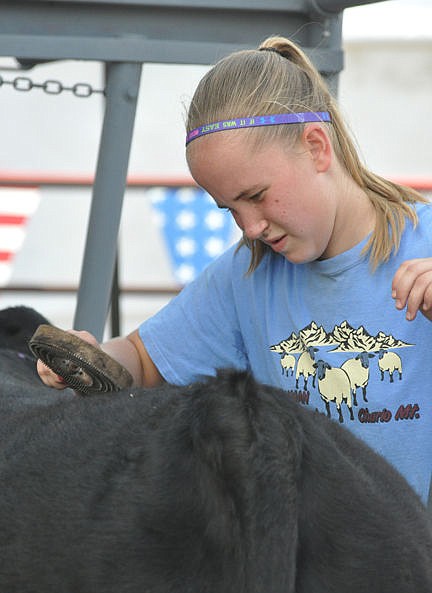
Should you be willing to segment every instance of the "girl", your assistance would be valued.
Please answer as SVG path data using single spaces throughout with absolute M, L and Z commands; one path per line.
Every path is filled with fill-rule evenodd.
M 360 161 L 335 102 L 320 75 L 302 51 L 285 37 L 268 38 L 257 50 L 239 51 L 218 62 L 202 79 L 193 97 L 187 119 L 187 158 L 192 176 L 215 200 L 219 207 L 228 210 L 244 233 L 240 244 L 231 248 L 155 316 L 145 322 L 128 337 L 111 340 L 102 347 L 132 372 L 138 385 L 153 386 L 164 380 L 183 385 L 225 366 L 251 370 L 258 380 L 287 389 L 302 403 L 343 423 L 390 461 L 426 501 L 430 483 L 432 450 L 432 367 L 428 350 L 432 335 L 432 208 L 419 193 L 386 180 L 368 171 Z M 46 384 L 60 388 L 65 385 L 39 362 L 39 373 Z M 92 343 L 95 339 L 87 334 L 78 333 Z

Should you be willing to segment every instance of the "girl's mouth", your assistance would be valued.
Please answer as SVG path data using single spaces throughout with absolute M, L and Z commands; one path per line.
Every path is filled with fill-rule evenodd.
M 266 243 L 276 252 L 282 252 L 285 245 L 286 235 L 284 235 L 280 237 L 273 240 L 267 240 Z

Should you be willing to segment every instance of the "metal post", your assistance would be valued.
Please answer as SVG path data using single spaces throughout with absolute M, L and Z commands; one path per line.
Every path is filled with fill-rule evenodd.
M 110 321 L 111 337 L 115 337 L 120 336 L 121 332 L 120 307 L 120 295 L 119 270 L 119 262 L 120 258 L 119 251 L 117 248 L 117 253 L 115 262 L 111 292 L 111 296 L 110 303 L 111 301 L 110 314 Z
M 109 63 L 107 70 L 106 104 L 97 165 L 87 232 L 87 236 L 74 322 L 74 329 L 85 329 L 93 333 L 98 340 L 102 339 L 108 310 L 116 255 L 116 247 L 129 160 L 141 74 L 141 63 Z

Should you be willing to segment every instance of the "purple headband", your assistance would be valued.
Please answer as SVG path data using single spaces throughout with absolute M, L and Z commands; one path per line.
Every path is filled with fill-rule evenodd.
M 314 122 L 330 122 L 331 118 L 329 112 L 326 111 L 322 112 L 310 112 L 294 113 L 276 114 L 232 119 L 219 121 L 201 126 L 189 132 L 186 137 L 186 145 L 196 138 L 215 132 L 236 129 L 263 126 L 285 124 L 294 124 Z

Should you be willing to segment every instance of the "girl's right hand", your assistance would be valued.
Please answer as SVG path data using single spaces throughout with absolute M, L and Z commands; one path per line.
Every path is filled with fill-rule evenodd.
M 37 359 L 36 368 L 40 378 L 46 386 L 59 390 L 65 389 L 67 386 L 62 377 L 58 375 L 47 366 L 39 359 Z M 84 331 L 68 330 L 68 333 L 72 334 L 80 338 L 84 341 L 96 347 L 101 348 L 95 337 L 91 333 Z

